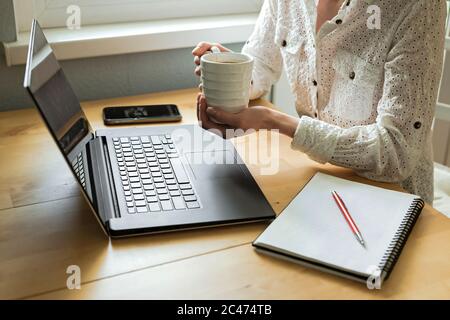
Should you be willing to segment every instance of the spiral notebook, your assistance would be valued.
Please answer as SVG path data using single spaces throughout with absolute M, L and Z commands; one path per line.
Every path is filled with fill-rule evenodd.
M 384 189 L 338 178 L 321 173 L 317 173 L 292 201 L 272 224 L 253 242 L 253 246 L 260 252 L 359 281 L 364 282 L 378 277 L 380 284 L 388 278 L 424 205 L 424 201 L 414 195 Z M 365 248 L 358 242 L 338 208 L 331 195 L 331 191 L 337 191 L 344 201 L 365 240 Z

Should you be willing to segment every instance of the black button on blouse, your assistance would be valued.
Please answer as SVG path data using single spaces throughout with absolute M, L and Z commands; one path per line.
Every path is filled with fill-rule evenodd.
M 353 70 L 351 73 L 350 71 L 349 78 L 352 80 L 354 80 L 356 76 L 355 72 Z
M 421 122 L 418 121 L 414 123 L 414 128 L 416 129 L 420 129 L 422 125 Z
M 343 21 L 341 19 L 337 19 L 336 22 L 336 24 L 340 25 L 340 23 L 341 25 Z
M 284 40 L 282 42 L 282 47 L 286 47 L 287 46 L 287 42 L 288 41 Z

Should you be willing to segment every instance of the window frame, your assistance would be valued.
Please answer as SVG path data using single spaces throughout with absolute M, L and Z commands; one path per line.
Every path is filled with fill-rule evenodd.
M 37 18 L 43 29 L 66 27 L 66 21 L 70 15 L 67 11 L 68 6 L 75 5 L 79 6 L 81 10 L 81 26 L 103 25 L 149 21 L 154 21 L 170 19 L 229 15 L 258 13 L 264 0 L 165 0 L 14 0 L 17 32 L 29 32 L 32 18 Z

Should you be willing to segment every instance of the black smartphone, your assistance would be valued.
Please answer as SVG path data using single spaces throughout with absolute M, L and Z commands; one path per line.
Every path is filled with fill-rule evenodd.
M 105 125 L 115 125 L 123 124 L 144 123 L 171 122 L 182 121 L 182 116 L 177 106 L 172 104 L 167 105 L 158 105 L 136 106 L 127 106 L 107 107 L 103 109 L 103 117 Z

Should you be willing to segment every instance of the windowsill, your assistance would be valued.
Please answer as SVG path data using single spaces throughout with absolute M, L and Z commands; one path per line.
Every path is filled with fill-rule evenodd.
M 153 51 L 191 47 L 200 41 L 211 41 L 227 43 L 245 42 L 250 35 L 254 27 L 258 14 L 228 15 L 209 17 L 177 19 L 143 22 L 99 25 L 83 27 L 79 30 L 72 31 L 65 28 L 54 28 L 44 30 L 47 38 L 59 60 L 64 60 Z M 21 32 L 18 36 L 18 41 L 4 44 L 6 60 L 8 66 L 25 64 L 30 32 Z M 450 51 L 450 37 L 446 37 L 446 50 Z
M 230 15 L 207 17 L 142 22 L 89 26 L 73 31 L 63 28 L 46 29 L 45 34 L 59 60 L 64 60 L 122 54 L 192 47 L 200 41 L 212 41 L 224 43 L 244 42 L 250 36 L 258 15 L 256 14 Z M 19 33 L 17 42 L 4 43 L 6 60 L 8 66 L 24 64 L 26 60 L 27 51 L 30 33 Z

